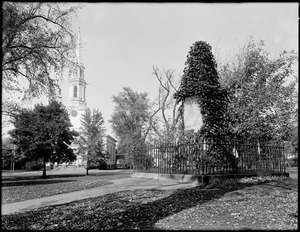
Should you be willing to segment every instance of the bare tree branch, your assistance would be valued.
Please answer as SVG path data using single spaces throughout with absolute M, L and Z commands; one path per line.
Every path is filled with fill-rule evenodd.
M 162 140 L 169 140 L 175 138 L 175 134 L 177 130 L 177 126 L 180 118 L 180 114 L 179 110 L 180 106 L 177 105 L 175 100 L 173 100 L 172 96 L 178 89 L 173 82 L 173 75 L 174 71 L 168 70 L 163 69 L 163 73 L 160 73 L 158 68 L 153 66 L 153 73 L 158 81 L 160 86 L 159 89 L 158 104 L 157 108 L 156 113 L 161 112 L 160 116 L 162 119 L 161 123 L 164 125 L 165 129 L 164 128 L 162 134 L 159 129 L 159 125 L 155 125 L 151 118 L 150 124 L 152 128 L 158 137 Z M 169 117 L 169 110 L 171 110 L 171 117 Z M 158 118 L 155 120 L 159 120 Z

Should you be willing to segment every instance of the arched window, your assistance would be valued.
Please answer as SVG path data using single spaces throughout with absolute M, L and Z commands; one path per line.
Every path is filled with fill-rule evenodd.
M 73 97 L 77 97 L 77 86 L 74 86 Z

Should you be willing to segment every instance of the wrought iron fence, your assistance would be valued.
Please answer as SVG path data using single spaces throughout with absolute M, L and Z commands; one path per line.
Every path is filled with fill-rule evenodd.
M 138 171 L 155 173 L 178 174 L 189 174 L 195 175 L 218 174 L 245 173 L 268 172 L 285 172 L 285 164 L 284 149 L 282 145 L 251 143 L 252 144 L 242 143 L 219 144 L 206 142 L 198 142 L 196 143 L 176 144 L 178 143 L 170 144 L 170 143 L 150 145 L 146 145 L 136 150 L 134 157 L 134 171 Z

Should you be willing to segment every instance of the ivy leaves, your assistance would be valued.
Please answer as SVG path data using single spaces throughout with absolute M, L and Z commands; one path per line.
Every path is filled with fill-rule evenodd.
M 201 109 L 204 124 L 200 130 L 200 135 L 214 140 L 224 138 L 226 127 L 224 117 L 227 107 L 227 92 L 221 88 L 217 71 L 216 69 L 217 65 L 211 50 L 211 46 L 205 41 L 197 41 L 191 47 L 187 57 L 186 66 L 184 69 L 184 73 L 182 77 L 180 86 L 178 91 L 174 96 L 178 103 L 183 101 L 189 97 L 196 97 L 198 103 Z

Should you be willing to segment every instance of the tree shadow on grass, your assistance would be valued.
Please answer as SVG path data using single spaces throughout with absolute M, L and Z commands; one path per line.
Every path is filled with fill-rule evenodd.
M 117 173 L 107 172 L 103 172 L 99 173 L 89 173 L 88 177 L 89 176 L 106 176 L 121 175 L 125 175 L 125 173 L 120 173 L 122 174 Z
M 120 177 L 120 176 L 128 178 L 130 177 L 130 173 L 112 173 L 107 172 L 103 173 L 92 173 L 87 176 L 96 176 L 103 177 L 107 176 L 111 177 L 113 176 Z
M 298 190 L 298 180 L 296 179 L 290 178 L 284 181 L 278 180 L 273 180 L 272 183 L 267 183 L 265 184 L 269 186 L 281 188 L 289 190 Z
M 106 177 L 104 176 L 111 177 L 116 176 L 116 177 L 120 176 L 125 177 L 130 177 L 129 173 L 128 175 L 124 173 L 120 174 L 114 173 L 104 172 L 106 173 L 94 173 L 90 174 L 87 176 L 84 174 L 61 174 L 49 175 L 45 177 L 33 175 L 31 176 L 16 176 L 2 177 L 2 187 L 24 186 L 32 185 L 53 184 L 61 183 L 66 182 L 76 182 L 78 177 L 86 177 L 87 179 L 91 176 L 92 177 Z
M 157 200 L 153 202 L 148 203 L 129 206 L 125 211 L 114 214 L 108 214 L 101 218 L 101 222 L 102 221 L 110 220 L 109 229 L 122 229 L 129 230 L 133 229 L 146 230 L 156 230 L 160 229 L 154 226 L 160 220 L 167 217 L 180 212 L 186 209 L 191 208 L 204 203 L 210 201 L 220 198 L 226 193 L 241 189 L 255 185 L 265 184 L 267 181 L 259 183 L 239 183 L 235 184 L 232 188 L 226 189 L 206 189 L 200 186 L 188 189 L 180 189 L 176 190 L 173 194 L 165 198 Z M 97 229 L 103 226 L 97 225 Z M 127 204 L 130 204 L 129 200 Z M 112 218 L 117 220 L 111 220 Z M 149 191 L 154 191 L 152 190 L 146 190 Z M 155 190 L 158 191 L 163 191 L 161 190 Z
M 34 180 L 16 181 L 10 181 L 2 182 L 2 187 L 8 187 L 23 186 L 36 185 L 55 184 L 67 182 L 73 182 L 77 180 L 69 180 L 63 179 L 59 180 L 59 179 L 57 180 Z
M 84 174 L 59 174 L 55 175 L 47 175 L 45 178 L 41 176 L 34 175 L 30 176 L 31 175 L 25 176 L 13 176 L 3 177 L 2 175 L 2 182 L 5 181 L 18 181 L 35 180 L 43 180 L 52 179 L 63 178 L 67 178 L 82 177 L 86 175 Z

